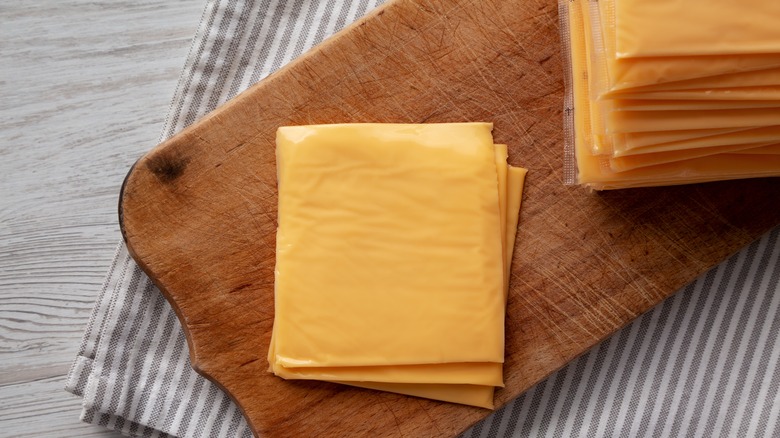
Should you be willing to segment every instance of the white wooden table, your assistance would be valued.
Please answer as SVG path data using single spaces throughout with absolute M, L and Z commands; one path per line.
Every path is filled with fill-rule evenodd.
M 29 0 L 0 2 L 0 436 L 21 437 L 119 436 L 98 427 L 79 423 L 80 399 L 64 391 L 65 376 L 75 355 L 86 321 L 119 238 L 116 210 L 117 194 L 125 173 L 137 157 L 156 143 L 204 4 L 203 0 L 140 0 L 124 2 L 79 0 Z

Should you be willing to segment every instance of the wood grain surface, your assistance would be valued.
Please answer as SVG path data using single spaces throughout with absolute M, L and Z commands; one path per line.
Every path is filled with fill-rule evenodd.
M 75 357 L 88 318 L 120 237 L 115 209 L 119 188 L 130 164 L 159 140 L 161 126 L 205 2 L 201 0 L 141 0 L 130 2 L 96 2 L 89 0 L 33 0 L 0 3 L 0 158 L 0 437 L 117 437 L 121 434 L 79 421 L 82 400 L 64 391 L 65 376 Z
M 496 142 L 509 144 L 510 162 L 529 169 L 512 273 L 507 320 L 506 388 L 497 392 L 498 405 L 505 403 L 656 304 L 692 279 L 780 222 L 778 179 L 768 179 L 598 193 L 562 185 L 562 73 L 555 2 L 551 0 L 470 1 L 466 0 L 396 1 L 377 11 L 144 156 L 127 176 L 120 206 L 120 221 L 132 254 L 170 300 L 186 328 L 193 364 L 199 372 L 218 382 L 238 401 L 255 431 L 262 436 L 452 436 L 489 413 L 485 410 L 316 382 L 286 382 L 267 373 L 266 355 L 273 318 L 273 278 L 277 196 L 273 136 L 278 126 L 311 123 L 494 121 Z

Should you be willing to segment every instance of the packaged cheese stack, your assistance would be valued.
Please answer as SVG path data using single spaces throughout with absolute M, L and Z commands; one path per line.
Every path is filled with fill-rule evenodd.
M 493 144 L 491 124 L 483 123 L 411 125 L 395 124 L 355 124 L 281 127 L 277 133 L 277 160 L 279 191 L 274 326 L 268 357 L 271 372 L 283 378 L 322 380 L 476 406 L 493 408 L 493 387 L 502 385 L 502 366 L 504 355 L 504 316 L 509 264 L 512 256 L 525 170 L 507 165 L 507 146 Z
M 601 189 L 680 184 L 753 177 L 780 176 L 780 2 L 774 0 L 727 0 L 715 2 L 708 0 L 603 0 L 599 1 L 565 0 L 560 7 L 566 61 L 570 60 L 566 104 L 567 152 L 566 181 Z

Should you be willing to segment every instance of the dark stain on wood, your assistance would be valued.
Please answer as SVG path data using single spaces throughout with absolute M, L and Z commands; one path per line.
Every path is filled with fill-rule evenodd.
M 163 183 L 171 183 L 181 176 L 184 172 L 189 162 L 188 158 L 175 154 L 165 153 L 168 151 L 163 151 L 160 153 L 151 155 L 146 161 L 147 168 Z

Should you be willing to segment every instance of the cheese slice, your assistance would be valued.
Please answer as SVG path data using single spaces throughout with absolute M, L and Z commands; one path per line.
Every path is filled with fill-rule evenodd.
M 286 367 L 359 366 L 465 362 L 503 362 L 503 293 L 503 268 L 496 167 L 490 124 L 424 125 L 327 125 L 316 127 L 283 127 L 278 130 L 277 149 L 279 167 L 279 228 L 277 236 L 276 299 L 276 363 Z
M 614 133 L 684 130 L 696 129 L 733 128 L 777 125 L 780 120 L 780 111 L 776 108 L 753 108 L 755 109 L 727 110 L 673 111 L 613 111 L 607 114 L 607 132 Z
M 655 0 L 651 2 L 640 0 L 613 0 L 616 8 L 616 48 L 618 58 L 643 57 L 717 55 L 747 55 L 761 53 L 780 54 L 780 26 L 776 20 L 780 15 L 780 2 L 763 0 L 720 1 L 704 0 Z
M 626 151 L 641 148 L 669 143 L 698 139 L 754 129 L 754 127 L 746 127 L 744 128 L 729 128 L 713 129 L 691 130 L 657 131 L 617 134 L 614 135 L 615 147 L 612 155 L 619 156 Z
M 592 33 L 586 37 L 599 42 L 598 47 L 594 48 L 590 71 L 599 73 L 592 75 L 594 96 L 602 96 L 608 93 L 634 88 L 708 77 L 753 71 L 776 69 L 780 67 L 780 51 L 762 53 L 754 52 L 743 54 L 724 54 L 717 52 L 708 55 L 694 56 L 661 55 L 657 56 L 624 58 L 619 57 L 616 39 L 616 23 L 621 18 L 616 9 L 616 0 L 604 0 L 597 2 L 588 2 L 588 12 L 587 17 L 591 22 Z M 685 41 L 668 46 L 671 53 L 685 45 Z M 676 2 L 682 6 L 686 2 Z M 673 32 L 666 36 L 674 36 Z
M 507 257 L 506 261 L 507 271 L 511 273 L 511 266 L 514 253 L 514 248 L 516 241 L 516 236 L 519 220 L 520 210 L 527 169 L 513 166 L 508 166 L 507 185 L 508 189 L 507 200 L 507 222 L 508 224 L 506 238 Z
M 580 153 L 577 157 L 579 183 L 598 190 L 667 185 L 688 184 L 723 180 L 780 176 L 780 155 L 746 154 L 731 153 L 721 154 L 647 167 L 621 172 L 612 171 L 609 164 L 609 159 Z
M 493 386 L 501 384 L 501 362 L 464 363 L 454 362 L 386 365 L 326 366 L 307 364 L 303 366 L 290 366 L 278 359 L 278 334 L 281 318 L 276 317 L 269 352 L 269 361 L 274 372 L 285 378 L 309 378 L 334 381 L 360 386 L 479 406 L 492 407 Z M 511 250 L 507 251 L 509 243 L 506 237 L 508 224 L 516 228 L 525 169 L 516 168 L 506 169 L 506 145 L 497 145 L 493 148 L 494 170 L 498 198 L 499 228 L 502 236 L 499 242 L 502 248 L 500 261 L 506 278 L 506 264 L 511 261 Z M 283 178 L 291 166 L 289 154 L 278 158 L 280 182 L 280 218 L 282 209 Z M 441 139 L 426 138 L 430 142 L 436 143 L 436 147 L 442 147 Z M 298 142 L 311 136 L 310 132 L 295 138 Z M 460 381 L 480 384 L 440 384 Z M 461 134 L 450 132 L 451 138 L 462 139 Z M 375 128 L 389 125 L 363 125 L 362 128 Z M 512 177 L 513 186 L 507 187 L 508 174 Z M 508 204 L 517 208 L 513 211 L 506 208 Z M 503 289 L 506 294 L 506 281 Z M 369 378 L 377 381 L 364 381 Z M 334 129 L 329 125 L 326 129 Z
M 674 141 L 641 147 L 629 148 L 622 150 L 615 149 L 613 153 L 613 157 L 620 157 L 634 155 L 640 155 L 649 153 L 678 151 L 682 150 L 708 148 L 739 145 L 746 145 L 749 147 L 755 147 L 759 144 L 767 144 L 780 142 L 780 126 L 769 126 L 771 127 L 753 128 L 709 136 Z
M 776 155 L 780 155 L 780 143 L 776 144 L 765 146 L 748 149 L 740 151 L 739 154 L 747 154 Z
M 611 96 L 637 100 L 643 99 L 654 100 L 674 100 L 683 101 L 687 100 L 702 101 L 710 100 L 727 101 L 751 100 L 752 101 L 770 101 L 775 102 L 780 100 L 780 86 L 773 86 L 740 87 L 730 88 L 712 88 L 669 90 L 662 90 L 645 92 L 632 89 Z
M 755 144 L 751 143 L 745 144 L 732 144 L 719 146 L 692 148 L 685 148 L 677 150 L 645 153 L 613 158 L 609 159 L 611 169 L 616 172 L 620 172 L 645 167 L 675 162 L 719 154 L 730 153 L 737 153 L 743 150 L 754 148 L 758 146 L 765 146 L 773 144 L 773 142 Z
M 644 111 L 692 110 L 734 109 L 771 108 L 780 108 L 780 100 L 688 100 L 668 100 L 646 99 L 623 99 L 613 101 L 615 106 L 621 110 Z
M 666 91 L 736 89 L 748 87 L 776 87 L 780 82 L 780 67 L 760 70 L 739 72 L 727 74 L 723 74 L 687 80 L 663 83 L 641 87 L 632 88 L 630 92 L 639 93 Z M 623 91 L 608 92 L 604 97 L 622 97 Z

